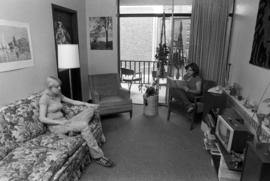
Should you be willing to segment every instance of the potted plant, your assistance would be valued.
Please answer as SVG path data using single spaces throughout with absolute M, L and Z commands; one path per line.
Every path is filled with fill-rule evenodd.
M 151 86 L 147 87 L 145 94 L 143 95 L 144 105 L 144 114 L 148 116 L 153 116 L 157 115 L 158 111 L 158 92 L 156 87 L 154 84 Z

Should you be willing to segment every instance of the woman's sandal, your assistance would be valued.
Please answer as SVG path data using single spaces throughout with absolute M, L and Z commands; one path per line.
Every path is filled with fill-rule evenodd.
M 94 159 L 96 163 L 105 167 L 113 167 L 114 165 L 114 163 L 109 159 L 105 157 L 100 157 L 102 158 Z

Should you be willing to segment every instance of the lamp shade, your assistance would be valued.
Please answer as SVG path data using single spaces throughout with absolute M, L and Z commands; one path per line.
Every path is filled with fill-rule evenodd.
M 79 56 L 78 45 L 76 44 L 59 44 L 58 47 L 58 68 L 63 69 L 79 68 L 80 66 L 79 60 Z

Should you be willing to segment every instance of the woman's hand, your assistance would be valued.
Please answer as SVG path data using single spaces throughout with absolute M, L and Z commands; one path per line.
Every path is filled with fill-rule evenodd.
M 186 86 L 183 87 L 183 88 L 185 92 L 188 92 L 189 90 L 190 89 Z
M 88 107 L 92 107 L 94 109 L 98 109 L 99 108 L 99 104 L 95 104 L 85 103 L 84 105 Z
M 60 125 L 65 125 L 70 121 L 66 120 L 61 120 L 60 123 Z

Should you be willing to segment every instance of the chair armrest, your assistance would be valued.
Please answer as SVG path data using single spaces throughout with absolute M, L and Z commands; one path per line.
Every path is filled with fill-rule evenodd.
M 196 103 L 201 101 L 203 97 L 202 95 L 198 95 L 194 96 L 194 99 L 193 100 L 195 104 L 196 104 Z
M 137 74 L 141 76 L 143 74 L 140 72 L 135 72 L 134 75 L 138 75 Z
M 130 94 L 129 90 L 122 88 L 120 88 L 119 91 L 119 95 L 122 97 L 126 98 L 130 98 Z

